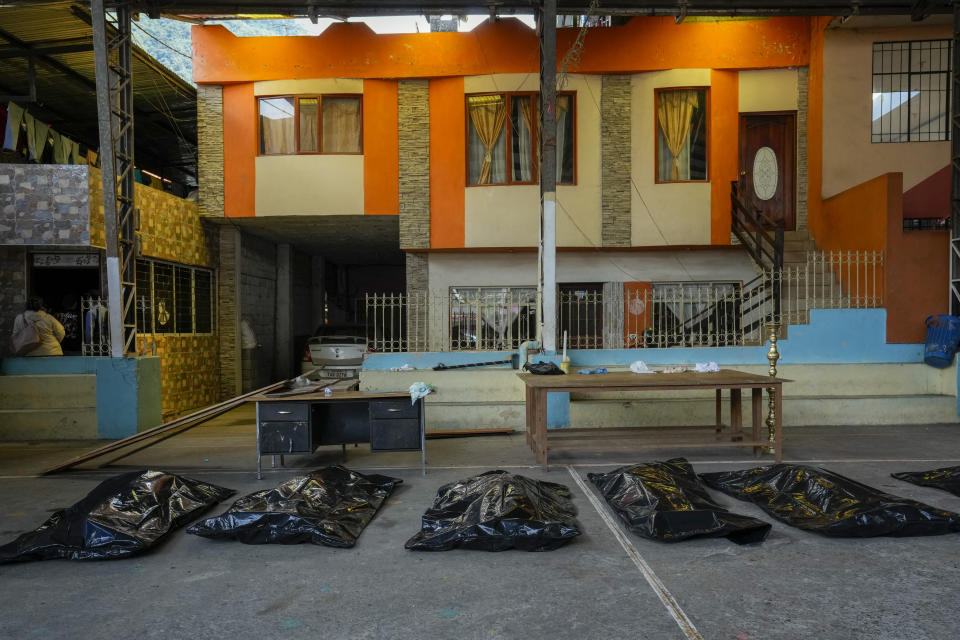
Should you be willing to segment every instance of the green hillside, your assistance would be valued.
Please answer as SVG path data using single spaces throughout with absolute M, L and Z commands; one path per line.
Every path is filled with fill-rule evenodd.
M 142 15 L 134 24 L 133 31 L 134 42 L 167 67 L 192 84 L 192 70 L 190 29 L 192 25 L 188 23 L 164 18 L 154 20 Z M 208 24 L 222 24 L 237 36 L 304 35 L 310 35 L 296 20 L 219 20 L 209 21 Z

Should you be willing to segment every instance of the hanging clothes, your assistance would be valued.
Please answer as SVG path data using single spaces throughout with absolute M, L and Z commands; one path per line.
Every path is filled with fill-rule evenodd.
M 63 138 L 65 147 L 67 147 L 68 157 L 68 164 L 78 165 L 79 164 L 86 164 L 85 156 L 81 155 L 79 143 L 64 136 Z
M 69 164 L 69 148 L 66 143 L 70 141 L 50 127 L 50 136 L 53 141 L 53 160 L 55 164 Z
M 50 125 L 42 122 L 26 112 L 23 118 L 26 124 L 27 132 L 28 157 L 35 162 L 40 162 L 42 156 L 47 144 Z
M 16 150 L 20 135 L 20 130 L 25 114 L 24 110 L 13 102 L 9 102 L 7 108 L 8 114 L 3 143 L 3 148 L 6 149 Z

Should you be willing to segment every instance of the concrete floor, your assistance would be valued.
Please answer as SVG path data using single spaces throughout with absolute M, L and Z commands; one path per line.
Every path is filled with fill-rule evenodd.
M 589 486 L 584 474 L 631 462 L 685 455 L 699 471 L 745 468 L 757 463 L 748 450 L 651 449 L 554 456 L 550 473 L 537 468 L 521 434 L 428 441 L 428 471 L 422 474 L 417 453 L 370 454 L 365 446 L 348 450 L 347 466 L 360 471 L 379 471 L 405 480 L 351 550 L 308 545 L 249 545 L 203 539 L 177 532 L 152 553 L 125 560 L 101 562 L 50 561 L 0 566 L 2 638 L 388 638 L 392 639 L 603 638 L 699 638 L 740 640 L 818 638 L 944 639 L 956 637 L 956 613 L 960 608 L 960 538 L 956 535 L 921 538 L 829 539 L 776 523 L 765 544 L 741 547 L 721 538 L 667 544 L 644 540 L 622 529 Z M 38 526 L 53 510 L 76 501 L 102 479 L 125 470 L 144 467 L 173 471 L 236 489 L 241 494 L 272 485 L 301 471 L 340 462 L 339 448 L 323 448 L 313 456 L 288 457 L 285 469 L 267 469 L 263 481 L 255 480 L 252 409 L 240 408 L 206 424 L 120 459 L 95 461 L 84 468 L 50 477 L 35 477 L 38 470 L 88 449 L 96 443 L 0 443 L 0 543 Z M 458 551 L 424 554 L 405 551 L 402 544 L 419 528 L 419 518 L 441 484 L 497 467 L 569 485 L 573 492 L 584 534 L 562 549 L 547 553 Z M 889 492 L 960 512 L 960 497 L 891 479 L 889 473 L 960 464 L 960 425 L 906 425 L 894 427 L 809 427 L 787 430 L 786 460 L 820 465 Z M 713 493 L 733 510 L 772 521 L 756 507 Z

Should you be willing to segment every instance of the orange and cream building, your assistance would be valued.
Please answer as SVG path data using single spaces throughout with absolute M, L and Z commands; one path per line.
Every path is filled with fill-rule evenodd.
M 637 17 L 619 26 L 590 28 L 579 54 L 565 58 L 579 30 L 558 29 L 557 281 L 561 286 L 652 286 L 666 282 L 743 282 L 755 277 L 756 265 L 731 239 L 731 184 L 747 176 L 788 230 L 807 231 L 821 250 L 883 250 L 888 342 L 923 342 L 923 317 L 947 308 L 948 231 L 904 231 L 904 220 L 948 217 L 950 23 L 860 18 L 686 19 Z M 461 287 L 535 288 L 540 200 L 537 178 L 538 38 L 532 29 L 516 19 L 499 19 L 468 32 L 379 35 L 362 23 L 336 23 L 318 36 L 240 38 L 218 25 L 193 27 L 194 77 L 199 92 L 201 209 L 232 224 L 297 246 L 310 240 L 317 251 L 347 242 L 393 243 L 403 259 L 366 278 L 368 289 L 420 291 L 442 292 Z

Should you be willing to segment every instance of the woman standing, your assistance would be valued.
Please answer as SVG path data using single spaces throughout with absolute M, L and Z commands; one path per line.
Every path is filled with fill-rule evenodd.
M 29 324 L 34 325 L 39 336 L 39 345 L 28 352 L 21 355 L 28 356 L 49 356 L 64 355 L 60 343 L 65 335 L 64 327 L 58 320 L 43 310 L 43 299 L 37 296 L 29 297 L 26 310 L 16 317 L 13 328 L 13 334 L 17 334 Z

